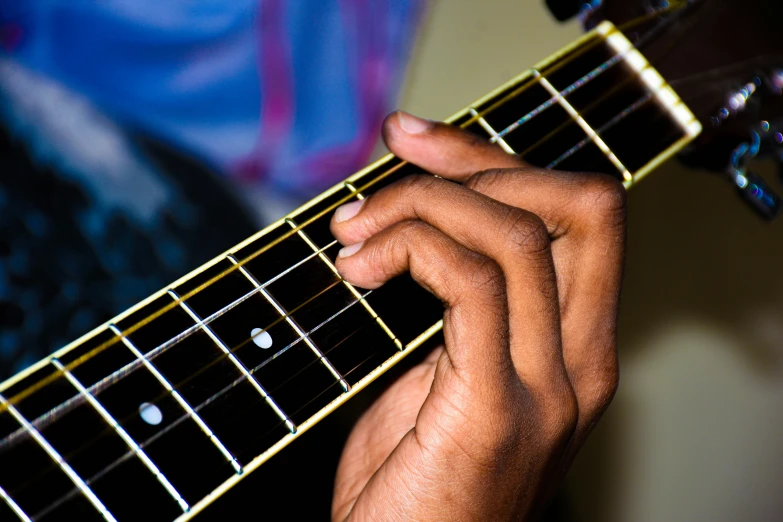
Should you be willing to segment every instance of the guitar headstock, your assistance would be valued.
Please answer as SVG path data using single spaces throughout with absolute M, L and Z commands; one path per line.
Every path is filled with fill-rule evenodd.
M 783 205 L 766 180 L 747 171 L 747 160 L 760 155 L 774 155 L 783 166 L 783 1 L 773 0 L 546 0 L 554 15 L 560 20 L 578 16 L 587 29 L 608 18 L 619 27 L 668 81 L 701 122 L 705 131 L 680 157 L 685 164 L 726 175 L 755 210 L 768 219 L 776 217 Z

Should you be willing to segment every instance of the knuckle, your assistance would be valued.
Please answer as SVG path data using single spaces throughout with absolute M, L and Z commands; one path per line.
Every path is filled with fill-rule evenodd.
M 394 224 L 390 228 L 394 233 L 394 235 L 399 237 L 404 241 L 415 241 L 418 239 L 428 239 L 434 229 L 428 224 L 419 220 L 406 220 Z
M 433 241 L 434 229 L 426 223 L 418 220 L 408 220 L 396 223 L 389 227 L 386 236 L 388 238 L 389 246 L 392 251 L 406 252 L 410 251 L 411 245 L 429 245 Z
M 612 361 L 607 362 L 604 367 L 597 371 L 592 384 L 591 389 L 585 401 L 586 403 L 584 408 L 588 417 L 595 418 L 599 417 L 608 407 L 611 403 L 618 389 L 620 377 L 619 365 L 615 356 Z
M 477 291 L 481 295 L 485 294 L 494 299 L 505 299 L 505 292 L 506 288 L 505 277 L 499 265 L 494 261 L 488 258 L 476 254 L 472 269 L 470 275 L 470 287 L 473 291 Z
M 436 177 L 429 174 L 413 174 L 402 179 L 396 183 L 398 190 L 398 195 L 404 198 L 420 192 L 427 192 L 437 185 L 441 181 Z
M 550 386 L 537 401 L 543 428 L 546 435 L 549 439 L 557 444 L 568 441 L 576 430 L 579 417 L 579 407 L 576 394 L 569 382 L 565 380 L 557 385 Z
M 584 211 L 593 216 L 603 226 L 607 225 L 618 226 L 624 225 L 626 219 L 627 197 L 627 191 L 620 180 L 610 176 L 601 174 L 591 174 L 587 176 L 579 197 L 579 201 Z
M 490 169 L 475 173 L 463 183 L 469 189 L 482 193 L 488 191 L 504 179 L 506 174 L 504 171 L 496 169 Z
M 399 262 L 399 254 L 407 251 L 407 245 L 420 243 L 426 233 L 426 225 L 418 221 L 403 221 L 392 225 L 380 236 L 380 240 L 371 241 L 369 246 L 371 246 L 367 255 L 370 264 L 379 268 L 385 276 L 389 276 L 397 272 L 397 266 Z
M 515 209 L 511 211 L 508 219 L 509 223 L 507 227 L 505 235 L 508 249 L 512 251 L 521 252 L 527 254 L 534 254 L 548 251 L 550 244 L 550 237 L 545 223 L 537 215 L 519 209 Z

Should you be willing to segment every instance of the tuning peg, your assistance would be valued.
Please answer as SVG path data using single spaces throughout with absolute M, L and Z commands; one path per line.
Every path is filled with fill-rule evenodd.
M 762 177 L 748 170 L 747 165 L 750 160 L 761 155 L 774 155 L 783 163 L 783 134 L 779 131 L 782 122 L 772 122 L 762 120 L 755 129 L 751 131 L 751 139 L 747 142 L 739 144 L 731 154 L 729 164 L 726 171 L 728 177 L 736 187 L 743 198 L 759 215 L 768 220 L 772 220 L 778 216 L 782 206 L 781 199 Z M 779 171 L 783 178 L 783 165 Z
M 565 21 L 570 19 L 577 15 L 586 3 L 585 0 L 546 0 L 546 3 L 553 16 L 559 21 Z
M 748 171 L 744 173 L 737 174 L 734 181 L 737 188 L 743 198 L 761 217 L 768 220 L 772 220 L 778 216 L 781 210 L 781 202 L 780 198 L 761 176 Z

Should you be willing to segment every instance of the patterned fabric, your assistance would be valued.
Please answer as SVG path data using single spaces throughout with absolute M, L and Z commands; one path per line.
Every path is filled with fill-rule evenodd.
M 0 0 L 0 44 L 13 60 L 80 93 L 122 125 L 159 138 L 197 156 L 243 183 L 267 183 L 275 190 L 303 196 L 312 196 L 363 164 L 375 144 L 381 119 L 393 104 L 424 0 L 202 0 L 198 1 L 116 0 L 107 3 L 76 0 Z
M 0 128 L 0 379 L 7 377 L 71 341 L 253 233 L 256 226 L 211 172 L 152 141 L 134 139 L 79 97 L 12 64 L 0 61 L 0 112 L 6 128 Z
M 0 0 L 0 381 L 93 328 L 253 233 L 262 219 L 277 218 L 258 208 L 246 210 L 237 194 L 252 194 L 255 202 L 301 202 L 364 164 L 377 138 L 379 123 L 393 102 L 423 0 L 202 0 L 198 2 L 145 0 L 82 1 L 78 0 Z

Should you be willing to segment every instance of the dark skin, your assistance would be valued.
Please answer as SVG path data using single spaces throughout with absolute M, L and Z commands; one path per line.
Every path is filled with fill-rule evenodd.
M 345 246 L 336 266 L 347 281 L 371 290 L 404 271 L 445 303 L 444 328 L 445 344 L 392 385 L 362 417 L 350 436 L 338 467 L 332 512 L 333 520 L 521 520 L 535 518 L 546 505 L 585 440 L 614 395 L 619 377 L 616 347 L 617 315 L 624 251 L 625 223 L 625 189 L 610 177 L 541 170 L 525 164 L 522 160 L 453 127 L 394 113 L 384 123 L 384 139 L 392 152 L 445 179 L 422 175 L 385 188 L 361 203 L 340 208 L 331 224 L 335 237 Z

